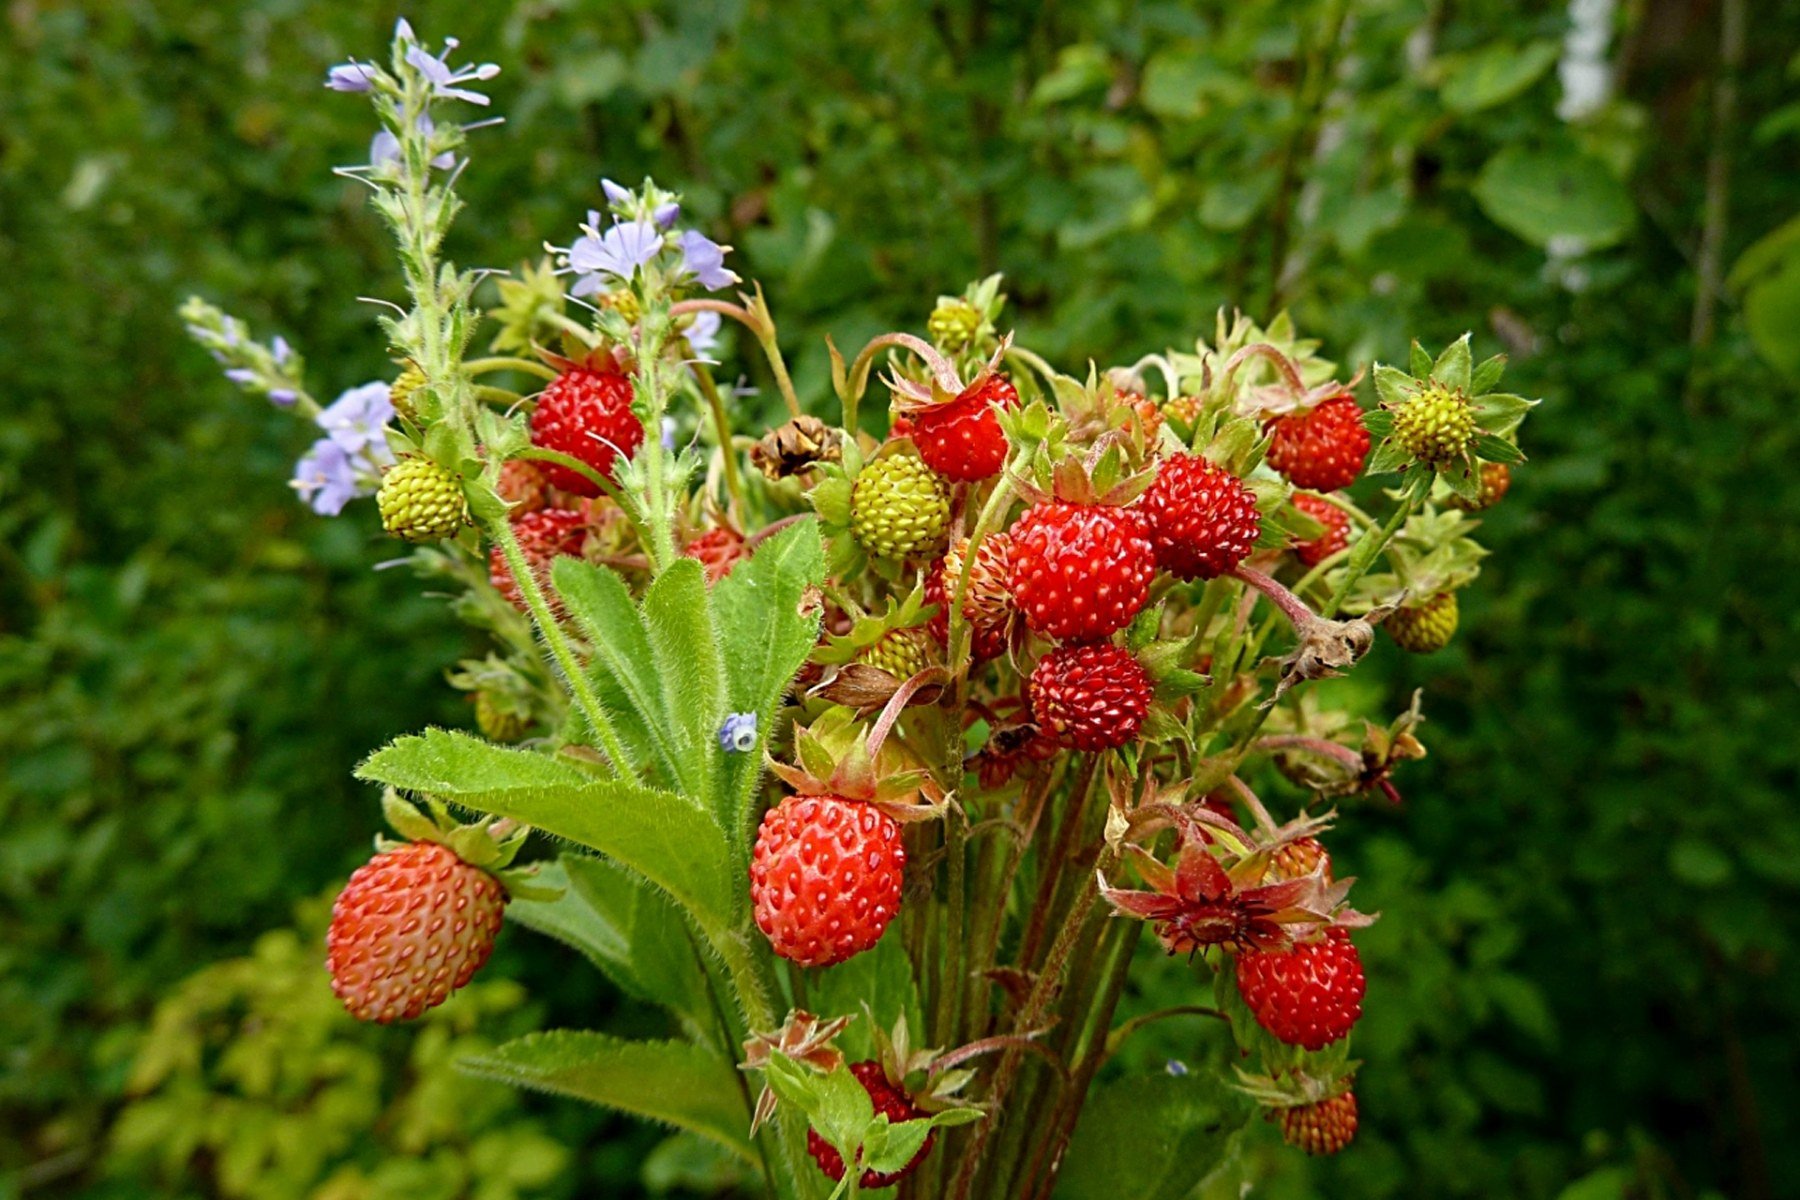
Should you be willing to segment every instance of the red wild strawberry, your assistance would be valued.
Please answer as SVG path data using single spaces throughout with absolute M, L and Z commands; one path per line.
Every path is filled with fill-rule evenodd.
M 1210 579 L 1228 572 L 1248 555 L 1260 532 L 1260 519 L 1254 496 L 1240 479 L 1219 466 L 1194 454 L 1176 454 L 1163 459 L 1156 478 L 1140 502 L 1159 566 L 1184 580 Z
M 1324 531 L 1317 537 L 1307 541 L 1295 543 L 1293 548 L 1297 558 L 1308 567 L 1315 566 L 1348 546 L 1349 516 L 1343 509 L 1323 497 L 1308 492 L 1298 492 L 1291 498 L 1294 507 L 1324 525 Z
M 806 968 L 836 964 L 874 946 L 899 908 L 905 856 L 898 822 L 870 804 L 827 795 L 791 795 L 769 810 L 763 818 L 754 847 L 750 872 L 755 921 L 778 955 Z
M 533 445 L 566 454 L 578 459 L 609 480 L 616 479 L 615 470 L 617 456 L 632 457 L 646 436 L 640 418 L 632 411 L 633 389 L 630 379 L 623 373 L 576 368 L 562 372 L 542 391 L 530 421 Z M 561 464 L 541 463 L 540 469 L 553 487 L 591 498 L 601 493 L 598 485 L 578 472 Z
M 917 408 L 911 411 L 910 434 L 925 464 L 938 474 L 956 482 L 971 482 L 994 476 L 1004 464 L 1008 446 L 996 410 L 1018 406 L 1019 394 L 1008 378 L 993 372 L 976 380 L 951 401 Z
M 1012 528 L 1009 585 L 1013 599 L 1031 631 L 1059 640 L 1084 641 L 1103 639 L 1130 623 L 1146 602 L 1155 569 L 1155 558 L 1141 518 L 1135 511 L 1116 507 L 1051 500 L 1033 505 Z
M 418 1017 L 462 987 L 489 958 L 508 898 L 503 886 L 488 872 L 468 864 L 442 844 L 415 841 L 380 853 L 353 874 L 335 902 L 329 929 L 327 964 L 334 992 L 357 1019 L 382 1023 Z
M 1270 466 L 1299 487 L 1325 492 L 1347 488 L 1360 475 L 1370 447 L 1370 435 L 1363 422 L 1362 411 L 1353 396 L 1346 392 L 1331 396 L 1314 406 L 1274 418 L 1268 425 L 1272 438 L 1267 456 Z
M 586 538 L 586 520 L 581 513 L 562 509 L 542 509 L 514 518 L 511 525 L 524 557 L 542 588 L 548 585 L 549 564 L 559 555 L 579 556 Z M 490 581 L 506 600 L 523 613 L 527 606 L 499 546 L 490 548 Z
M 1012 610 L 1011 597 L 1007 590 L 1011 538 L 1004 532 L 987 535 L 980 543 L 964 594 L 963 615 L 972 630 L 972 650 L 977 661 L 996 658 L 1005 652 L 1008 620 Z M 939 608 L 928 624 L 931 632 L 941 645 L 947 645 L 950 599 L 960 575 L 969 539 L 957 539 L 930 571 L 925 584 L 925 601 Z
M 926 1113 L 914 1105 L 907 1093 L 888 1079 L 882 1066 L 877 1060 L 868 1060 L 850 1065 L 851 1073 L 869 1094 L 876 1114 L 896 1123 L 926 1117 Z M 835 1183 L 843 1180 L 845 1168 L 841 1153 L 809 1126 L 807 1137 L 807 1149 L 824 1174 Z M 892 1187 L 915 1170 L 933 1146 L 936 1133 L 931 1133 L 911 1159 L 898 1171 L 888 1173 L 864 1172 L 860 1181 L 861 1188 L 866 1190 Z
M 1041 732 L 1067 747 L 1091 752 L 1121 747 L 1135 738 L 1147 714 L 1153 687 L 1143 667 L 1129 651 L 1108 642 L 1062 647 L 1042 658 L 1028 679 L 1032 714 Z
M 1280 1041 L 1315 1051 L 1346 1036 L 1359 1018 L 1367 984 L 1358 952 L 1346 936 L 1335 933 L 1314 941 L 1297 944 L 1285 951 L 1251 952 L 1240 955 L 1237 962 L 1237 987 L 1258 1023 Z
M 500 497 L 512 505 L 511 515 L 515 518 L 526 513 L 538 511 L 550 505 L 549 486 L 542 472 L 532 462 L 522 459 L 512 459 L 502 465 L 496 489 Z
M 708 583 L 714 583 L 730 574 L 731 570 L 746 555 L 744 538 L 734 531 L 721 526 L 705 531 L 687 543 L 683 551 L 685 556 L 696 559 L 702 563 Z
M 1353 1091 L 1347 1091 L 1313 1103 L 1285 1108 L 1279 1113 L 1283 1140 L 1311 1155 L 1331 1155 L 1340 1152 L 1354 1140 L 1358 1125 L 1357 1105 Z

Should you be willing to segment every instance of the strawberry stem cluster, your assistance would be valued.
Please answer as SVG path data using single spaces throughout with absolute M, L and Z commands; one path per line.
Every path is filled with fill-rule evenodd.
M 1440 649 L 1481 556 L 1471 514 L 1504 496 L 1527 400 L 1495 393 L 1499 361 L 1472 366 L 1466 337 L 1433 360 L 1415 346 L 1408 373 L 1376 365 L 1377 409 L 1281 315 L 1265 325 L 1224 313 L 1206 337 L 1114 370 L 1067 374 L 1012 339 L 996 275 L 845 357 L 831 346 L 833 397 L 797 393 L 760 287 L 726 300 L 725 248 L 680 223 L 678 195 L 608 183 L 575 242 L 498 280 L 487 312 L 475 307 L 485 276 L 442 261 L 466 139 L 445 106 L 486 101 L 461 85 L 493 77 L 489 67 L 452 68 L 400 25 L 389 64 L 336 67 L 331 87 L 369 93 L 392 148 L 354 171 L 395 236 L 410 303 L 382 320 L 396 364 L 379 505 L 386 527 L 493 647 L 450 673 L 484 738 L 440 733 L 396 743 L 361 769 L 423 802 L 386 801 L 401 836 L 350 882 L 331 933 L 333 982 L 352 1013 L 385 1022 L 442 1002 L 485 961 L 509 900 L 527 923 L 573 939 L 602 892 L 572 887 L 594 860 L 572 847 L 547 871 L 513 865 L 535 826 L 614 861 L 666 924 L 629 937 L 678 939 L 702 1007 L 664 993 L 694 1054 L 747 1072 L 742 1130 L 720 1134 L 775 1197 L 839 1196 L 896 1184 L 915 1198 L 1049 1197 L 1096 1076 L 1128 1035 L 1171 1014 L 1211 1015 L 1256 1072 L 1194 1082 L 1259 1105 L 1306 1152 L 1340 1151 L 1357 1126 L 1348 1045 L 1366 990 L 1353 933 L 1364 926 L 1325 844 L 1341 803 L 1399 799 L 1394 770 L 1420 753 L 1418 704 L 1359 737 L 1319 681 L 1355 668 L 1385 623 L 1405 650 Z M 293 358 L 253 344 L 239 322 L 194 301 L 189 322 L 241 385 L 324 423 Z M 745 431 L 711 373 L 724 324 L 748 333 L 787 410 L 777 428 Z M 1185 971 L 1196 1002 L 1158 1013 L 1121 1015 L 1131 972 Z M 1364 476 L 1400 472 L 1378 519 Z M 630 1110 L 630 1090 L 591 1089 Z M 484 324 L 491 353 L 468 353 Z M 458 822 L 447 803 L 489 815 Z

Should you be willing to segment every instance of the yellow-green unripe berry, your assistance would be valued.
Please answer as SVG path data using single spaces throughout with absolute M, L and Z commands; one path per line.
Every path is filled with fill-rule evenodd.
M 399 461 L 384 474 L 376 497 L 385 530 L 394 535 L 411 542 L 429 542 L 453 537 L 468 523 L 468 512 L 462 481 L 453 473 L 433 460 L 422 457 L 409 457 Z
M 857 477 L 851 499 L 851 531 L 872 557 L 899 559 L 933 550 L 943 542 L 949 522 L 950 502 L 946 484 L 917 457 L 910 455 L 896 455 L 869 463 Z
M 1416 606 L 1403 607 L 1391 614 L 1384 625 L 1397 645 L 1410 653 L 1427 654 L 1443 649 L 1451 640 L 1458 626 L 1459 608 L 1455 592 L 1443 592 Z
M 1447 465 L 1461 458 L 1467 450 L 1475 432 L 1475 419 L 1469 400 L 1460 393 L 1433 385 L 1393 409 L 1392 436 L 1407 453 L 1421 462 L 1435 467 Z
M 499 696 L 491 691 L 483 690 L 475 694 L 475 713 L 478 730 L 489 740 L 502 743 L 514 743 L 524 737 L 530 726 L 528 717 L 503 704 Z
M 940 303 L 931 313 L 927 323 L 928 332 L 935 343 L 952 353 L 959 352 L 972 342 L 980 330 L 983 320 L 981 312 L 967 300 L 957 299 Z
M 928 631 L 922 628 L 892 630 L 858 653 L 857 660 L 869 666 L 877 668 L 902 681 L 909 679 L 930 666 L 936 645 Z
M 397 413 L 409 420 L 416 420 L 416 411 L 412 402 L 415 393 L 427 383 L 426 375 L 414 364 L 409 362 L 390 386 L 390 401 Z
M 628 324 L 635 325 L 641 317 L 641 306 L 637 296 L 629 287 L 621 287 L 613 291 L 602 294 L 595 298 L 598 307 L 611 309 L 619 314 Z

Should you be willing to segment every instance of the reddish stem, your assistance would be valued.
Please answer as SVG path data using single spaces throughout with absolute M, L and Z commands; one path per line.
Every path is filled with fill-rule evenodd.
M 1269 575 L 1250 567 L 1240 564 L 1232 569 L 1232 575 L 1260 591 L 1276 605 L 1298 630 L 1318 623 L 1318 618 L 1295 594 Z

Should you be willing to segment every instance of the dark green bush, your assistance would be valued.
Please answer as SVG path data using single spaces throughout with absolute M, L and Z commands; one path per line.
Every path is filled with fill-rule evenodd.
M 920 325 L 934 295 L 1004 269 L 1021 329 L 1068 364 L 1125 362 L 1208 329 L 1220 304 L 1266 315 L 1278 305 L 1358 362 L 1476 330 L 1477 351 L 1508 350 L 1519 390 L 1549 398 L 1530 428 L 1531 461 L 1483 532 L 1497 551 L 1453 649 L 1422 663 L 1383 653 L 1364 670 L 1429 685 L 1428 758 L 1403 776 L 1406 807 L 1349 821 L 1336 851 L 1387 919 L 1366 937 L 1371 983 L 1359 1150 L 1327 1165 L 1270 1156 L 1273 1195 L 1552 1195 L 1584 1175 L 1591 1195 L 1773 1195 L 1800 1172 L 1795 901 L 1800 875 L 1794 642 L 1800 609 L 1795 393 L 1800 236 L 1768 235 L 1800 209 L 1790 77 L 1794 3 L 1761 4 L 1740 63 L 1720 63 L 1719 12 L 1659 1 L 1630 8 L 1611 33 L 1619 93 L 1584 123 L 1560 120 L 1555 66 L 1566 6 L 1412 0 L 1067 5 L 739 0 L 703 5 L 522 2 L 414 18 L 508 68 L 492 90 L 508 124 L 478 135 L 455 257 L 506 267 L 570 237 L 602 174 L 672 184 L 776 300 L 803 393 L 823 392 L 826 332 L 844 347 L 883 327 Z M 384 554 L 370 513 L 314 519 L 283 486 L 304 434 L 232 394 L 172 315 L 195 290 L 302 344 L 323 394 L 389 371 L 365 296 L 395 288 L 375 221 L 332 167 L 367 155 L 367 112 L 319 90 L 324 66 L 383 44 L 394 13 L 355 5 L 138 3 L 10 6 L 0 59 L 0 707 L 0 1006 L 8 1025 L 0 1098 L 0 1185 L 74 1194 L 92 1182 L 152 1010 L 191 973 L 236 954 L 357 860 L 377 813 L 347 768 L 386 735 L 463 715 L 439 679 L 465 642 L 411 578 L 368 570 Z M 520 969 L 570 1012 L 593 1013 L 587 978 L 561 979 L 552 950 L 514 941 Z M 1133 1054 L 1202 1054 L 1205 1035 L 1173 1022 L 1141 1035 Z M 650 1139 L 634 1131 L 616 1152 L 578 1158 L 596 1178 L 629 1179 Z M 1725 77 L 1737 112 L 1713 124 Z

